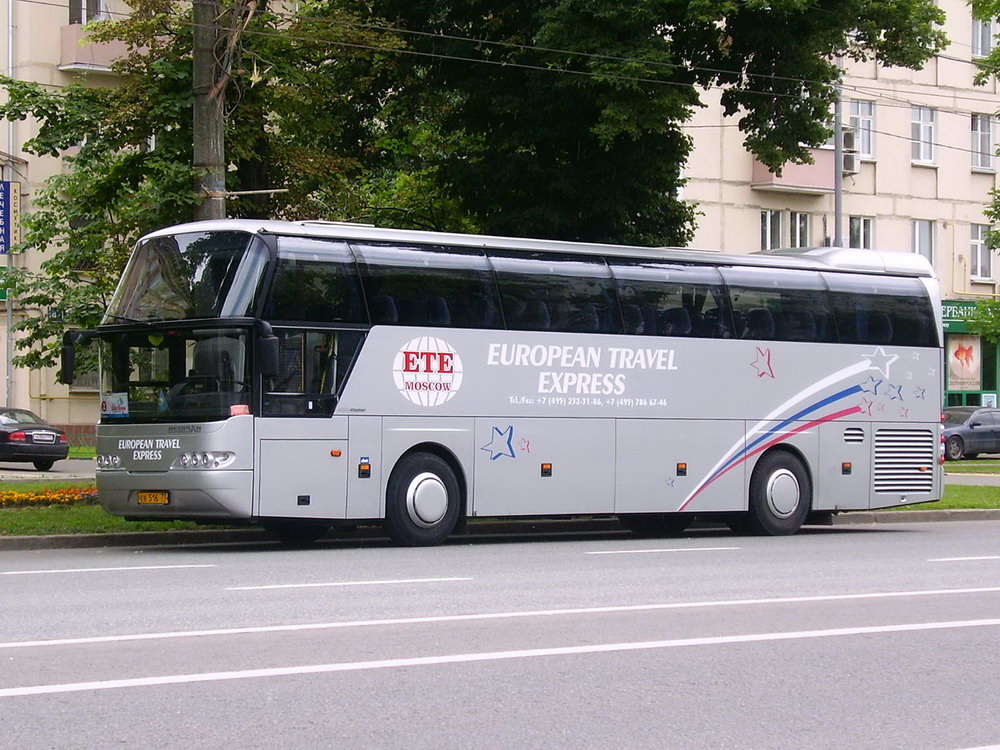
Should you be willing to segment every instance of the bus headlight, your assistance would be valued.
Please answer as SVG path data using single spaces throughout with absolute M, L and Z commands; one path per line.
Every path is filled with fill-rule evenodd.
M 198 451 L 189 453 L 183 453 L 176 458 L 171 467 L 173 469 L 210 469 L 223 468 L 232 463 L 235 458 L 235 453 L 227 451 Z
M 102 469 L 118 469 L 121 465 L 121 458 L 116 454 L 98 454 L 96 461 L 97 468 Z

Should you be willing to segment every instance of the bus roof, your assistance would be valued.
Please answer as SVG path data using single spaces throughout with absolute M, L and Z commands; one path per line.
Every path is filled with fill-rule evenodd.
M 143 239 L 181 233 L 215 231 L 243 231 L 256 234 L 300 236 L 360 241 L 417 243 L 512 250 L 574 253 L 715 265 L 743 265 L 763 267 L 850 271 L 912 276 L 934 277 L 933 268 L 925 257 L 909 252 L 885 252 L 831 247 L 782 249 L 742 255 L 683 248 L 634 246 L 577 242 L 381 228 L 363 224 L 320 221 L 301 221 L 297 222 L 245 219 L 227 219 L 187 223 L 164 228 L 146 235 Z

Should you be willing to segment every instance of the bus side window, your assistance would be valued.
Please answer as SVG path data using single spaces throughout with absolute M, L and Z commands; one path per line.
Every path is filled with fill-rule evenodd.
M 478 249 L 432 245 L 372 243 L 357 243 L 352 246 L 358 258 L 360 274 L 368 301 L 372 324 L 496 329 L 502 327 L 495 279 L 486 257 Z
M 812 341 L 827 342 L 834 340 L 832 303 L 824 282 L 819 273 L 807 271 L 790 271 L 781 269 L 740 267 L 723 269 L 737 326 L 736 337 L 741 339 L 808 342 Z
M 934 347 L 938 345 L 937 326 L 929 296 L 923 284 L 915 278 L 833 273 L 827 272 L 824 276 L 830 288 L 841 342 L 872 345 L 921 346 Z
M 315 323 L 368 323 L 353 256 L 344 242 L 295 237 L 280 237 L 278 241 L 278 259 L 275 278 L 263 310 L 263 317 L 272 321 Z
M 496 272 L 507 327 L 512 330 L 544 330 L 587 333 L 621 333 L 623 329 L 622 315 L 614 282 L 604 259 L 584 256 L 570 256 L 539 252 L 519 253 L 512 251 L 490 251 L 490 259 Z
M 615 259 L 610 266 L 616 281 L 626 326 L 625 332 L 634 335 L 657 335 L 661 336 L 727 338 L 732 327 L 729 315 L 726 311 L 721 277 L 716 269 L 705 266 L 686 266 L 647 261 L 624 261 Z

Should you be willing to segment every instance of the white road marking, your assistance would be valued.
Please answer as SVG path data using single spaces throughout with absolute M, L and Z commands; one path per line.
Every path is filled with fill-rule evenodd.
M 992 556 L 976 556 L 962 557 L 940 558 L 936 558 L 928 559 L 928 562 L 946 562 L 969 561 L 1000 560 L 1000 555 L 994 555 Z
M 400 626 L 437 623 L 529 618 L 704 608 L 846 601 L 993 593 L 1000 593 L 1000 586 L 970 588 L 825 595 L 752 599 L 660 603 L 632 605 L 447 615 L 315 623 L 159 632 L 26 641 L 0 642 L 0 649 L 31 648 L 199 637 L 224 636 L 388 626 Z
M 716 547 L 704 547 L 670 548 L 638 549 L 611 550 L 586 552 L 583 554 L 592 555 L 614 555 L 637 554 L 666 553 L 695 552 L 713 551 L 736 550 L 742 549 L 740 547 L 730 546 L 718 546 Z
M 442 578 L 407 579 L 373 580 L 288 584 L 257 585 L 253 586 L 229 587 L 225 590 L 234 591 L 241 591 L 325 587 L 342 587 L 426 583 L 453 582 L 472 581 L 474 578 L 464 577 L 444 577 Z
M 0 698 L 209 682 L 360 671 L 549 657 L 650 650 L 699 646 L 712 646 L 893 633 L 914 632 L 1000 626 L 1000 619 L 935 622 L 769 633 L 762 633 L 636 642 L 629 642 L 475 653 L 463 653 L 432 656 L 229 671 L 154 676 L 138 678 L 42 685 L 0 689 Z
M 114 567 L 82 568 L 34 570 L 0 571 L 1 576 L 54 574 L 129 571 L 166 570 L 201 568 L 212 568 L 217 566 L 213 564 L 191 564 L 187 565 L 126 566 Z

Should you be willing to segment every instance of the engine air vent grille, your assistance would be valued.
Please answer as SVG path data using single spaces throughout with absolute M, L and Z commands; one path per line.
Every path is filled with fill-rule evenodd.
M 933 491 L 936 448 L 934 431 L 926 429 L 907 429 L 887 428 L 876 431 L 874 445 L 874 492 L 879 493 L 929 493 Z

